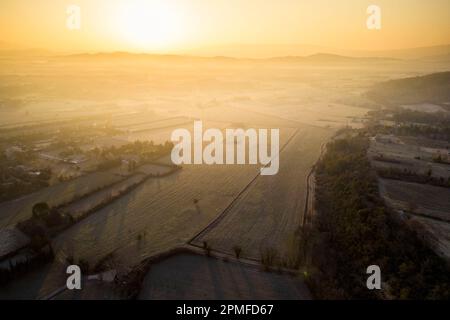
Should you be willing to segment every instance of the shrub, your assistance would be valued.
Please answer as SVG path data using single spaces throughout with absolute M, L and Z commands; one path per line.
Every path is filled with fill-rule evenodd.
M 242 251 L 242 248 L 241 247 L 236 245 L 236 246 L 233 247 L 233 250 L 237 259 L 239 259 Z
M 265 248 L 261 253 L 261 262 L 266 269 L 267 269 L 270 267 L 275 265 L 277 258 L 277 253 L 275 249 L 271 248 Z
M 32 209 L 32 216 L 37 219 L 45 219 L 50 212 L 50 208 L 48 204 L 44 202 L 40 202 L 40 203 L 35 204 Z

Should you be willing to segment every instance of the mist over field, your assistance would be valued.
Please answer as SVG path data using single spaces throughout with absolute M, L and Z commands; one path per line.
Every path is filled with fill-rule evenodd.
M 298 300 L 450 300 L 450 5 L 449 0 L 380 0 L 373 4 L 358 0 L 337 1 L 319 0 L 210 0 L 78 0 L 71 4 L 61 0 L 2 0 L 0 6 L 0 243 L 0 300 L 173 300 L 172 304 L 145 304 L 145 314 L 211 317 L 245 315 L 271 317 L 289 312 L 299 316 L 309 304 L 315 312 L 333 309 Z M 79 308 L 70 308 L 54 313 L 60 317 Z M 279 300 L 296 300 L 291 304 L 281 305 Z
M 236 272 L 234 265 L 217 264 L 217 279 L 197 279 L 198 291 L 184 297 L 236 298 L 237 291 L 250 298 L 283 298 L 282 290 L 293 290 L 290 298 L 310 298 L 311 294 L 301 278 L 291 283 L 281 276 L 267 278 L 257 269 L 259 264 L 294 270 L 305 263 L 298 248 L 300 230 L 314 204 L 309 194 L 311 169 L 330 138 L 343 128 L 362 128 L 370 111 L 379 108 L 380 104 L 369 92 L 375 84 L 394 79 L 419 76 L 440 71 L 448 65 L 436 61 L 381 58 L 355 58 L 323 54 L 296 58 L 248 59 L 118 53 L 34 56 L 3 53 L 0 62 L 0 135 L 4 176 L 0 209 L 0 227 L 5 230 L 17 227 L 35 242 L 36 227 L 44 232 L 51 241 L 52 258 L 19 278 L 2 286 L 0 296 L 4 298 L 73 298 L 126 297 L 126 292 L 114 289 L 110 283 L 100 287 L 94 281 L 82 292 L 61 292 L 59 288 L 65 283 L 65 268 L 68 263 L 79 263 L 90 273 L 111 272 L 122 277 L 147 260 L 180 249 L 190 253 L 171 258 L 166 270 L 175 267 L 188 275 L 202 267 L 211 254 L 227 260 L 236 258 L 242 262 L 251 286 L 259 287 L 262 292 L 251 294 L 244 288 L 224 287 L 230 272 Z M 280 130 L 280 170 L 276 176 L 260 176 L 258 165 L 173 165 L 169 157 L 171 132 L 179 127 L 192 131 L 194 120 L 201 120 L 206 128 L 276 128 Z M 177 298 L 174 289 L 187 285 L 179 279 L 171 284 L 153 283 L 152 277 L 159 278 L 162 268 L 147 275 L 141 298 Z M 51 212 L 44 225 L 31 223 L 38 216 L 36 204 L 46 204 Z M 16 263 L 32 260 L 35 254 L 26 250 Z M 223 291 L 216 297 L 208 285 L 220 286 Z M 267 292 L 269 282 L 280 288 Z M 25 177 L 34 172 L 38 179 Z M 190 257 L 205 252 L 206 256 Z

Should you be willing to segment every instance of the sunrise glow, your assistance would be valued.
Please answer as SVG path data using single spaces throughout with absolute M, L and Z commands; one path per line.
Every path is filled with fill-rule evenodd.
M 116 11 L 116 23 L 115 27 L 122 40 L 132 46 L 144 49 L 154 49 L 169 48 L 177 44 L 182 36 L 182 27 L 181 17 L 177 12 L 175 8 L 165 1 L 140 1 L 136 2 L 128 2 L 117 6 Z

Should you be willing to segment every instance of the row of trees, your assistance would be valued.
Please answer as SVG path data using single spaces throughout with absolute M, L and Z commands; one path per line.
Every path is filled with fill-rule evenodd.
M 95 148 L 89 152 L 99 160 L 98 170 L 105 170 L 120 165 L 122 159 L 128 156 L 134 156 L 138 158 L 140 162 L 154 161 L 161 157 L 170 153 L 173 147 L 172 143 L 167 141 L 163 144 L 156 144 L 152 141 L 138 141 L 140 140 L 117 147 L 113 146 L 106 148 Z M 129 170 L 133 171 L 139 163 L 135 160 L 130 160 Z
M 411 170 L 404 168 L 405 169 L 393 168 L 379 168 L 376 170 L 378 175 L 383 178 L 413 182 L 417 183 L 428 184 L 441 187 L 445 187 L 450 188 L 450 177 L 436 177 L 432 176 L 432 169 L 428 169 L 425 174 L 421 174 Z
M 404 123 L 394 126 L 373 125 L 369 126 L 369 132 L 373 135 L 378 133 L 385 134 L 391 134 L 399 136 L 414 136 L 423 137 L 431 139 L 438 140 L 450 141 L 450 125 L 432 126 L 427 125 L 407 124 Z
M 442 126 L 450 126 L 450 114 L 447 112 L 425 112 L 413 110 L 395 110 L 392 115 L 392 120 L 399 123 L 417 123 L 430 125 L 435 126 L 441 125 Z

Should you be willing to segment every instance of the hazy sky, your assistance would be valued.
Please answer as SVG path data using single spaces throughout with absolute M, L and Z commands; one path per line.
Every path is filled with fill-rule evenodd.
M 450 0 L 252 0 L 126 0 L 0 0 L 0 40 L 4 42 L 49 49 L 71 51 L 127 50 L 138 51 L 181 51 L 193 48 L 227 44 L 307 44 L 348 49 L 378 50 L 437 45 L 450 43 Z M 366 26 L 367 15 L 366 10 L 370 4 L 377 4 L 382 10 L 382 29 L 378 31 L 368 30 Z M 81 29 L 71 31 L 66 26 L 66 9 L 71 3 L 81 7 Z

